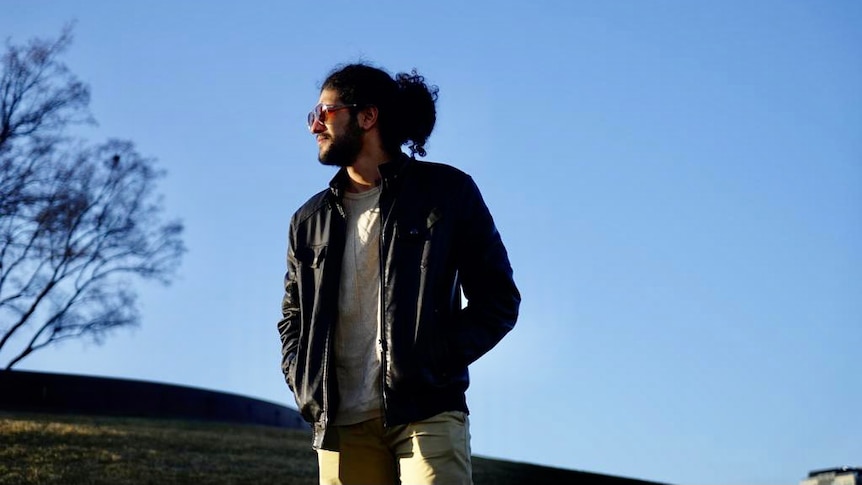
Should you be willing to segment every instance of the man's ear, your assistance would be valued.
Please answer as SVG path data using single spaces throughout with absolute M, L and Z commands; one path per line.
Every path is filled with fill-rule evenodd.
M 378 121 L 378 108 L 373 105 L 369 105 L 361 110 L 358 114 L 358 118 L 357 116 L 359 126 L 365 130 L 369 130 L 376 126 Z

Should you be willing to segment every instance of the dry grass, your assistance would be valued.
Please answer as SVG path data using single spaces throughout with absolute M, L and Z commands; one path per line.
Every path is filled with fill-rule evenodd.
M 0 485 L 59 484 L 67 485 L 90 484 L 120 485 L 143 484 L 275 484 L 296 485 L 317 483 L 317 458 L 311 449 L 309 432 L 272 427 L 151 419 L 10 413 L 0 412 Z M 473 463 L 475 485 L 559 484 L 626 485 L 643 485 L 647 483 L 574 471 L 475 457 Z
M 316 484 L 316 459 L 310 448 L 310 437 L 307 432 L 268 427 L 162 420 L 47 415 L 17 415 L 0 413 L 0 484 L 153 484 L 176 483 L 223 484 Z

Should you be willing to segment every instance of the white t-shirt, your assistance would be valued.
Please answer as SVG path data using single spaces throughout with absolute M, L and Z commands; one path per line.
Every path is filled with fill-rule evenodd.
M 380 186 L 362 193 L 345 193 L 343 201 L 347 217 L 346 237 L 340 282 L 338 319 L 335 330 L 334 358 L 340 401 L 334 422 L 335 425 L 350 425 L 378 417 L 382 414 L 381 350 L 378 346 L 380 325 L 380 279 L 379 275 L 380 215 L 379 202 Z

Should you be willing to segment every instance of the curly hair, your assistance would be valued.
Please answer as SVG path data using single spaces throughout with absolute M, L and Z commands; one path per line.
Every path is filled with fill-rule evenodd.
M 338 67 L 330 73 L 322 85 L 320 90 L 331 89 L 337 92 L 342 103 L 359 105 L 351 110 L 354 114 L 364 106 L 372 105 L 378 108 L 378 124 L 384 149 L 390 153 L 399 153 L 401 146 L 408 144 L 412 156 L 426 156 L 425 145 L 436 123 L 436 104 L 439 89 L 435 86 L 426 84 L 425 78 L 414 69 L 410 73 L 400 72 L 393 78 L 386 71 L 364 63 L 355 63 Z

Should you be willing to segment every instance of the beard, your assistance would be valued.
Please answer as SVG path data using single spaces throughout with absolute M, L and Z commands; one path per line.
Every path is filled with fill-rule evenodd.
M 346 127 L 344 133 L 331 137 L 329 147 L 320 149 L 318 156 L 319 162 L 324 165 L 331 166 L 346 167 L 354 164 L 358 155 L 362 149 L 363 143 L 362 137 L 363 131 L 355 118 L 352 118 Z

